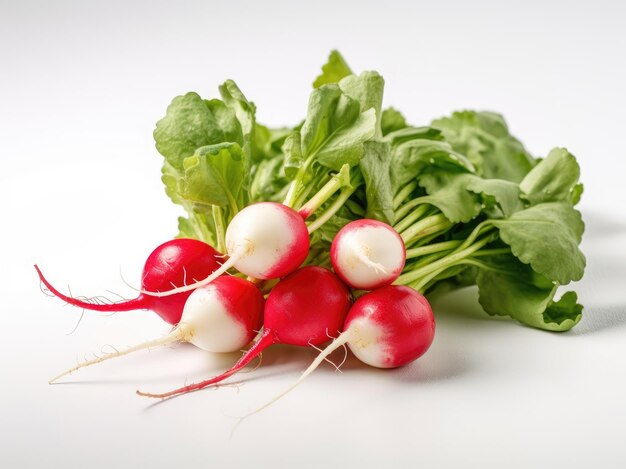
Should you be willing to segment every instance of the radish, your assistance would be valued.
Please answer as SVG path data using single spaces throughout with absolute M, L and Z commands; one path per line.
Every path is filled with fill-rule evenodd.
M 409 287 L 392 285 L 383 287 L 362 296 L 355 302 L 347 315 L 343 332 L 327 347 L 318 356 L 293 384 L 269 402 L 242 418 L 248 417 L 268 407 L 299 385 L 309 375 L 336 349 L 346 344 L 359 360 L 374 367 L 383 368 L 391 368 L 403 366 L 417 359 L 427 351 L 434 339 L 435 323 L 432 310 L 427 300 L 419 292 Z
M 165 242 L 159 246 L 148 256 L 143 269 L 141 286 L 143 290 L 163 291 L 209 275 L 220 267 L 222 255 L 208 244 L 195 239 L 180 238 Z M 191 293 L 182 293 L 161 299 L 143 294 L 134 299 L 110 304 L 94 303 L 82 301 L 62 293 L 52 286 L 43 275 L 36 264 L 35 269 L 44 285 L 55 295 L 68 303 L 85 309 L 106 312 L 117 312 L 144 309 L 152 310 L 168 323 L 174 324 L 179 323 L 185 302 Z
M 338 276 L 346 283 L 356 289 L 371 290 L 390 284 L 398 278 L 404 266 L 406 258 L 406 251 L 404 243 L 399 234 L 390 226 L 380 221 L 369 219 L 360 219 L 347 224 L 337 233 L 331 245 L 330 256 L 333 267 Z
M 53 378 L 50 383 L 81 368 L 136 351 L 175 342 L 188 342 L 204 350 L 218 353 L 238 351 L 252 341 L 262 324 L 264 298 L 258 287 L 250 281 L 235 276 L 221 276 L 209 285 L 197 289 L 188 296 L 179 324 L 165 337 L 146 342 L 123 351 L 113 353 L 81 363 Z
M 271 202 L 260 202 L 245 207 L 233 217 L 226 231 L 225 238 L 226 248 L 229 258 L 221 267 L 203 280 L 164 292 L 142 290 L 142 293 L 157 297 L 170 295 L 191 290 L 209 283 L 232 267 L 251 277 L 259 279 L 272 279 L 282 277 L 292 272 L 300 266 L 307 257 L 310 243 L 307 228 L 302 216 L 292 209 L 282 204 Z
M 137 391 L 139 395 L 150 397 L 165 398 L 201 389 L 210 385 L 220 382 L 238 372 L 270 345 L 279 343 L 300 346 L 317 346 L 329 340 L 329 334 L 338 333 L 351 304 L 351 295 L 348 289 L 339 278 L 327 269 L 317 266 L 308 266 L 299 269 L 280 281 L 271 291 L 266 301 L 264 315 L 264 330 L 261 336 L 233 367 L 219 376 L 165 393 L 154 394 Z

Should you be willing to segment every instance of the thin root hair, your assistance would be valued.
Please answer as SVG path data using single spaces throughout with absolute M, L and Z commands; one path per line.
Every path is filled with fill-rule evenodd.
M 41 280 L 39 283 L 39 285 L 40 291 L 45 295 L 49 297 L 55 297 L 55 295 L 46 287 L 45 286 Z
M 79 317 L 79 318 L 74 327 L 70 332 L 66 334 L 68 336 L 73 334 L 78 328 L 85 314 L 85 309 L 83 308 Z
M 334 367 L 336 371 L 341 372 L 338 365 L 337 365 L 331 360 L 327 357 L 325 357 L 324 360 L 325 361 L 330 364 Z M 309 341 L 308 345 L 313 348 L 320 353 L 324 352 L 322 351 L 324 350 L 314 345 Z
M 101 348 L 101 353 L 106 354 L 115 353 L 119 353 L 119 350 L 111 344 L 104 344 Z M 113 350 L 113 352 L 108 352 L 104 349 L 107 348 L 107 347 Z
M 128 282 L 125 278 L 122 271 L 122 267 L 120 264 L 119 270 L 119 274 L 122 281 L 126 286 L 137 292 L 141 292 L 141 289 L 135 287 Z
M 118 293 L 107 289 L 106 291 L 111 294 L 117 296 L 119 299 L 119 301 L 129 301 L 129 298 L 127 298 L 123 296 Z
M 348 356 L 348 349 L 346 345 L 347 344 L 342 344 L 342 347 L 344 351 L 344 357 L 340 364 L 336 367 L 336 371 L 341 372 L 343 372 L 339 369 L 344 365 L 347 360 Z
M 342 365 L 346 362 L 348 356 L 348 352 L 347 348 L 345 344 L 341 344 L 344 351 L 344 357 L 340 364 L 337 366 L 335 366 L 337 372 L 342 372 L 340 369 Z M 326 336 L 335 341 L 336 337 L 331 336 L 328 331 L 328 328 L 326 328 Z M 320 349 L 317 350 L 321 351 Z

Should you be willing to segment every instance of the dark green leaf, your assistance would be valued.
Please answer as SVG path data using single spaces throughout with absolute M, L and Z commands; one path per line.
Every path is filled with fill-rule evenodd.
M 577 303 L 577 294 L 571 290 L 562 295 L 559 301 L 551 303 L 544 313 L 544 320 L 549 323 L 553 323 L 562 324 L 569 320 L 573 322 L 572 326 L 578 322 L 582 316 L 583 306 Z
M 533 166 L 533 159 L 520 142 L 509 134 L 508 128 L 503 118 L 498 114 L 487 112 L 464 111 L 453 113 L 451 117 L 434 120 L 431 125 L 443 131 L 446 140 L 450 143 L 455 150 L 467 156 L 477 169 L 478 174 L 490 179 L 503 179 L 515 182 L 520 182 Z
M 510 218 L 501 220 L 492 220 L 491 223 L 500 229 L 500 238 L 511 247 L 512 253 L 525 264 L 530 264 L 535 271 L 562 285 L 582 278 L 585 266 L 585 257 L 578 248 L 584 228 L 580 213 L 567 203 L 551 202 L 533 206 L 513 214 Z
M 299 131 L 295 131 L 286 138 L 283 146 L 284 156 L 284 172 L 288 178 L 293 179 L 300 168 L 304 163 L 301 147 L 301 136 Z
M 384 78 L 376 72 L 367 71 L 357 75 L 351 75 L 343 79 L 339 83 L 340 89 L 348 96 L 358 102 L 360 107 L 360 113 L 374 108 L 376 119 L 376 138 L 382 138 L 381 116 L 384 87 Z
M 376 219 L 390 224 L 394 224 L 393 195 L 390 176 L 390 145 L 385 142 L 377 142 L 371 141 L 364 144 L 365 151 L 364 155 L 359 164 L 365 181 L 367 204 L 367 208 L 366 217 Z
M 481 270 L 476 278 L 479 289 L 479 301 L 487 313 L 494 315 L 509 316 L 524 324 L 541 329 L 553 331 L 567 331 L 580 321 L 582 307 L 575 305 L 575 294 L 566 293 L 558 303 L 553 302 L 557 287 L 548 281 L 536 282 L 531 268 L 510 256 L 503 256 L 497 262 L 495 271 L 489 270 Z M 547 287 L 537 286 L 537 283 L 547 284 Z
M 504 217 L 509 217 L 514 213 L 524 209 L 524 205 L 520 198 L 521 193 L 518 184 L 509 181 L 498 179 L 484 179 L 476 176 L 469 179 L 466 188 L 471 191 L 476 193 L 485 195 L 493 198 L 495 202 L 499 207 Z
M 520 184 L 520 188 L 524 194 L 525 198 L 533 205 L 545 202 L 569 201 L 576 197 L 572 195 L 577 184 L 580 174 L 580 170 L 575 158 L 565 148 L 555 148 L 529 172 Z
M 384 140 L 392 144 L 393 147 L 409 141 L 422 139 L 440 141 L 444 139 L 443 135 L 441 131 L 432 127 L 405 127 L 395 130 L 385 135 Z
M 443 171 L 433 171 L 419 176 L 419 184 L 424 187 L 428 195 L 420 198 L 424 203 L 428 203 L 440 209 L 446 218 L 452 223 L 468 222 L 477 216 L 481 210 L 481 204 L 478 195 L 467 190 L 467 185 L 473 176 L 468 173 L 455 173 Z
M 157 149 L 174 169 L 182 171 L 183 160 L 194 153 L 196 149 L 202 146 L 226 142 L 235 142 L 243 145 L 243 136 L 241 126 L 234 112 L 230 109 L 220 100 L 204 100 L 197 94 L 192 92 L 182 96 L 176 97 L 168 107 L 166 116 L 157 123 L 154 135 Z
M 393 155 L 391 165 L 391 176 L 393 185 L 396 189 L 415 179 L 423 173 L 426 168 L 450 171 L 455 172 L 471 172 L 473 168 L 470 162 L 462 155 L 456 152 L 445 142 L 423 139 L 422 138 L 407 141 L 395 147 L 393 151 Z
M 390 133 L 407 127 L 406 120 L 400 112 L 393 108 L 386 108 L 382 113 L 381 120 L 381 124 L 382 132 L 384 136 Z
M 241 146 L 235 143 L 212 145 L 199 148 L 194 155 L 184 160 L 184 175 L 179 184 L 179 191 L 183 198 L 194 203 L 227 207 L 238 205 L 244 172 Z

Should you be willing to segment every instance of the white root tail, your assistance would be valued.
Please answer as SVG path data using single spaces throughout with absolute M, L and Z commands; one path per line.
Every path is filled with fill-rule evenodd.
M 136 351 L 152 348 L 169 344 L 178 341 L 185 342 L 190 335 L 192 327 L 187 324 L 181 323 L 176 327 L 167 335 L 161 338 L 152 340 L 129 348 L 125 350 L 107 354 L 97 358 L 82 362 L 49 380 L 49 384 L 52 384 L 61 378 L 74 372 L 82 368 L 97 364 L 113 358 L 121 357 Z
M 354 253 L 361 262 L 369 267 L 373 268 L 377 273 L 387 274 L 389 273 L 386 267 L 380 263 L 372 261 L 366 249 L 363 246 L 361 249 L 357 248 L 354 249 Z
M 239 421 L 240 424 L 245 419 L 267 408 L 290 392 L 298 386 L 333 352 L 347 343 L 353 338 L 353 333 L 350 329 L 343 332 L 327 347 L 322 351 L 320 353 L 311 364 L 294 383 L 287 388 L 268 402 L 255 410 L 243 416 Z

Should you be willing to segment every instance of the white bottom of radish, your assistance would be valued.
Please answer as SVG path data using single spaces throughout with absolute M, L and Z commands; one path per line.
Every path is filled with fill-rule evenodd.
M 297 240 L 293 228 L 284 208 L 275 204 L 265 203 L 260 203 L 246 207 L 246 216 L 235 216 L 226 230 L 226 246 L 229 253 L 242 252 L 233 263 L 235 268 L 249 276 L 261 279 L 272 278 L 272 271 L 283 258 L 288 257 Z
M 351 339 L 348 346 L 354 355 L 361 361 L 371 366 L 382 368 L 388 368 L 392 367 L 391 362 L 392 358 L 387 349 L 386 342 L 383 340 L 384 332 L 379 325 L 373 323 L 366 318 L 359 318 L 354 320 L 350 323 Z
M 227 308 L 224 301 L 215 301 L 220 294 L 212 284 L 196 290 L 187 299 L 179 327 L 187 326 L 190 330 L 187 341 L 200 348 L 207 351 L 221 353 L 237 351 L 246 346 L 249 341 L 249 334 L 245 329 L 244 324 L 237 319 Z
M 367 226 L 343 233 L 337 241 L 337 257 L 334 262 L 335 269 L 340 271 L 353 287 L 368 289 L 372 286 L 384 282 L 386 278 L 394 278 L 403 267 L 405 253 L 403 244 L 396 234 L 386 227 L 380 226 Z

